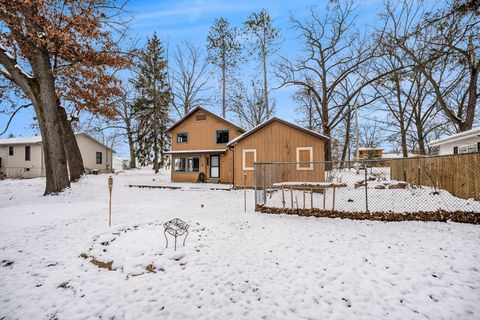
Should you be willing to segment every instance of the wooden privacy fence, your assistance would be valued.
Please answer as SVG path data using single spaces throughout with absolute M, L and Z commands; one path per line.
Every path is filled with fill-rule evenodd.
M 458 197 L 466 199 L 473 198 L 480 201 L 480 153 L 471 153 L 469 154 L 463 154 L 421 158 L 412 158 L 393 160 L 390 162 L 391 172 L 391 179 L 404 181 L 414 185 L 419 185 L 435 187 L 446 190 Z

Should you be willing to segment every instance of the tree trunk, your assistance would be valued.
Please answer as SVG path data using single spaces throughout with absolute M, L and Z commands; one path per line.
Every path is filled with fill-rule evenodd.
M 130 168 L 136 168 L 135 147 L 134 149 L 134 146 L 133 135 L 128 125 L 127 128 L 127 138 L 129 147 L 130 159 Z
M 265 101 L 266 119 L 268 120 L 270 117 L 269 103 L 268 96 L 268 91 L 267 74 L 266 57 L 265 48 L 262 48 L 263 69 L 264 77 L 264 89 Z
M 79 180 L 84 173 L 85 170 L 82 157 L 75 135 L 71 126 L 71 124 L 68 120 L 66 112 L 63 107 L 59 106 L 58 109 L 58 115 L 62 128 L 65 150 L 68 164 L 68 168 L 70 175 L 70 181 L 75 182 Z
M 222 55 L 222 117 L 225 118 L 226 118 L 226 68 L 225 55 L 226 54 Z
M 426 154 L 425 143 L 425 139 L 422 124 L 421 126 L 421 123 L 416 125 L 417 131 L 417 136 L 418 140 L 419 150 L 420 155 L 424 155 Z
M 349 153 L 350 137 L 350 124 L 351 120 L 350 115 L 345 119 L 346 123 L 345 142 L 343 148 L 342 147 L 341 165 L 342 169 L 344 167 L 344 163 L 346 159 L 347 155 L 348 151 Z M 347 111 L 350 112 L 350 110 Z
M 51 67 L 47 49 L 32 47 L 33 52 L 31 59 L 32 70 L 37 77 L 36 81 L 30 83 L 32 92 L 35 102 L 33 100 L 42 137 L 42 143 L 44 152 L 44 156 L 46 179 L 46 186 L 44 195 L 59 193 L 70 186 L 68 174 L 67 163 L 61 124 L 58 114 L 59 107 L 55 87 L 55 80 L 51 71 Z
M 401 139 L 401 144 L 402 154 L 403 158 L 407 158 L 408 156 L 407 138 L 407 134 L 405 128 L 404 122 L 403 115 L 401 115 L 400 129 Z
M 470 75 L 468 91 L 468 99 L 466 111 L 466 115 L 465 122 L 461 123 L 460 130 L 461 132 L 466 131 L 472 129 L 475 118 L 475 111 L 478 97 L 477 90 L 480 62 L 475 62 L 475 48 L 474 50 L 472 35 L 470 35 L 469 40 L 468 50 L 469 54 L 469 63 Z
M 58 107 L 54 87 L 51 85 L 45 84 L 43 90 L 40 90 L 42 82 L 40 82 L 38 87 L 32 88 L 34 93 L 35 99 L 34 105 L 42 137 L 42 142 L 45 166 L 46 184 L 44 195 L 55 194 L 61 192 L 70 185 L 68 174 L 66 154 L 62 137 L 62 130 L 58 114 Z
M 155 132 L 154 141 L 153 152 L 154 150 L 154 159 L 153 168 L 156 175 L 159 171 L 158 164 L 158 134 L 159 133 Z

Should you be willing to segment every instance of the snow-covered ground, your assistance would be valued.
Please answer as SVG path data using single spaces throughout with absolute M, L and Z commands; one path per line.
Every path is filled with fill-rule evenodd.
M 311 218 L 253 213 L 253 191 L 247 191 L 248 213 L 243 212 L 243 191 L 210 190 L 211 185 L 184 185 L 180 190 L 128 188 L 129 184 L 164 185 L 168 180 L 167 172 L 156 177 L 147 170 L 135 170 L 114 176 L 113 227 L 108 229 L 108 208 L 107 175 L 88 176 L 60 196 L 43 197 L 44 179 L 0 181 L 0 319 L 337 319 L 480 319 L 480 226 L 452 223 L 399 222 L 392 223 Z M 185 245 L 175 252 L 172 246 L 166 249 L 162 223 L 177 216 L 190 224 L 190 233 Z M 99 268 L 90 262 L 93 258 L 106 263 L 112 261 L 112 271 Z

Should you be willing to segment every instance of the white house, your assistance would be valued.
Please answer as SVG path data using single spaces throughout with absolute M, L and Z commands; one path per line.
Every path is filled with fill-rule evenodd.
M 39 135 L 34 137 L 21 137 L 5 139 L 0 139 L 0 176 L 4 176 L 8 178 L 32 178 L 45 176 L 45 169 L 42 140 Z M 76 133 L 75 136 L 81 153 L 85 168 L 87 173 L 94 171 L 103 172 L 109 172 L 112 168 L 112 158 L 113 150 L 85 133 Z
M 475 128 L 470 130 L 459 133 L 440 139 L 431 141 L 429 144 L 430 152 L 431 155 L 441 155 L 460 154 L 465 153 L 480 152 L 480 128 Z
M 113 168 L 115 171 L 116 172 L 121 170 L 125 170 L 130 168 L 130 160 L 126 158 L 118 157 L 113 157 Z

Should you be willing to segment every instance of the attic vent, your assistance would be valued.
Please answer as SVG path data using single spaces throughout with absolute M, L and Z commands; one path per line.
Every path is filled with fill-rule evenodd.
M 201 121 L 206 120 L 206 115 L 204 114 L 200 114 L 202 115 L 197 115 L 196 118 L 197 121 Z

